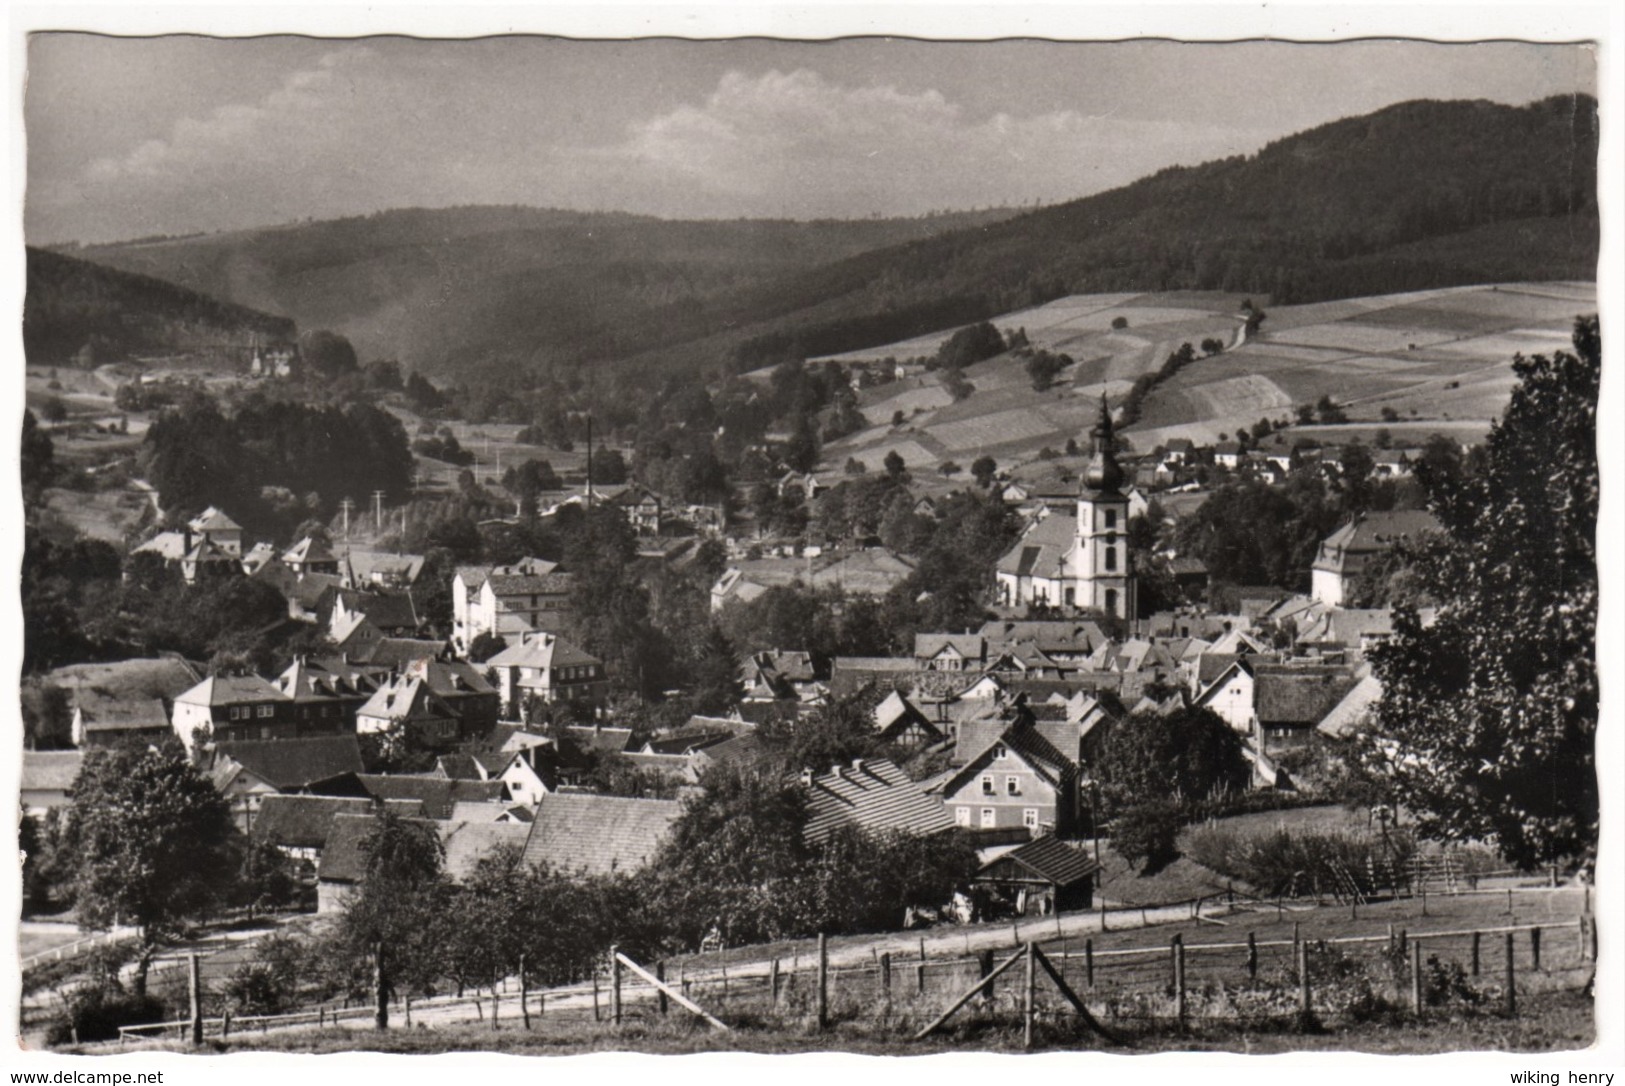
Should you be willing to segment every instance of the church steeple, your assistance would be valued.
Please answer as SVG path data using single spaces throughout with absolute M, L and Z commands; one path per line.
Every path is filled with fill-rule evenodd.
M 1084 476 L 1084 486 L 1086 490 L 1106 494 L 1118 494 L 1124 481 L 1124 474 L 1115 457 L 1112 421 L 1105 393 L 1101 397 L 1098 419 L 1091 432 L 1093 444 L 1092 455 Z

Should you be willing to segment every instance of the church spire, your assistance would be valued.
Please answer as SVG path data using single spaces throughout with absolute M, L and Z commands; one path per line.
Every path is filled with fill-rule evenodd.
M 1105 393 L 1101 397 L 1098 419 L 1091 432 L 1093 444 L 1092 455 L 1085 474 L 1084 483 L 1088 490 L 1107 493 L 1115 493 L 1119 491 L 1124 480 L 1124 474 L 1115 457 L 1112 421 Z

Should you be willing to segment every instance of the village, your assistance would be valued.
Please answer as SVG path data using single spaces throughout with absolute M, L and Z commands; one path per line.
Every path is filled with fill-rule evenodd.
M 1245 153 L 1221 143 L 1040 196 L 1005 177 L 981 200 L 923 191 L 893 210 L 731 204 L 645 209 L 604 177 L 589 205 L 475 193 L 461 175 L 445 193 L 178 208 L 103 197 L 80 219 L 39 196 L 26 259 L 21 477 L 20 1037 L 37 1051 L 640 1051 L 1291 1050 L 1563 1049 L 1592 1043 L 1598 955 L 1597 407 L 1602 363 L 1596 261 L 1596 101 L 1568 74 L 1509 101 L 1416 96 L 1306 116 Z M 267 118 L 345 81 L 407 101 L 488 49 L 502 80 L 571 79 L 543 41 L 332 43 L 276 38 L 205 56 L 288 56 L 295 76 L 260 72 Z M 701 117 L 746 93 L 829 95 L 843 78 L 796 66 L 755 78 L 679 44 L 637 45 L 697 81 L 660 93 Z M 629 179 L 687 122 L 630 120 L 637 153 L 554 145 L 583 172 L 620 160 Z M 816 67 L 829 52 L 783 42 L 748 47 Z M 82 64 L 84 42 L 43 35 L 37 53 Z M 840 43 L 870 67 L 914 46 Z M 915 93 L 876 85 L 874 110 Z M 160 34 L 126 55 L 181 47 Z

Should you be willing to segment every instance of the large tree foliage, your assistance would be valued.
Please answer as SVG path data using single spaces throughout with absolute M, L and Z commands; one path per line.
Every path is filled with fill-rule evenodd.
M 443 972 L 446 948 L 438 920 L 443 915 L 450 887 L 443 873 L 444 853 L 439 835 L 430 823 L 402 818 L 381 810 L 359 846 L 365 861 L 363 875 L 345 904 L 338 928 L 338 947 L 363 973 L 367 963 L 377 963 L 379 989 L 424 988 Z
M 1240 792 L 1247 785 L 1248 773 L 1240 736 L 1221 718 L 1208 709 L 1187 707 L 1165 715 L 1155 712 L 1136 713 L 1111 728 L 1104 737 L 1093 772 L 1102 785 L 1108 815 L 1141 803 L 1170 801 L 1192 804 L 1220 791 Z
M 158 946 L 224 902 L 236 871 L 237 835 L 226 800 L 187 762 L 176 744 L 160 749 L 135 747 L 88 751 L 74 786 L 72 813 L 67 825 L 67 848 L 76 858 L 76 887 L 79 924 L 92 930 L 126 923 L 138 928 L 141 945 L 136 989 L 144 990 L 146 966 Z
M 1599 490 L 1595 429 L 1601 361 L 1599 324 L 1594 316 L 1576 324 L 1574 351 L 1513 361 L 1520 384 L 1488 439 L 1484 469 L 1458 481 L 1443 473 L 1428 476 L 1433 506 L 1446 533 L 1414 551 L 1414 568 L 1425 590 L 1443 601 L 1435 622 L 1425 628 L 1413 611 L 1400 611 L 1394 639 L 1372 654 L 1384 691 L 1365 751 L 1368 767 L 1387 777 L 1397 797 L 1416 813 L 1422 833 L 1444 839 L 1491 838 L 1511 862 L 1525 864 L 1588 859 L 1596 854 L 1599 816 L 1594 744 L 1598 715 L 1595 633 L 1598 586 L 1595 543 Z

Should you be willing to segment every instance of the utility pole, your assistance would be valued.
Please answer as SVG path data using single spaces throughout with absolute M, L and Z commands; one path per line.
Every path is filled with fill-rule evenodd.
M 349 497 L 345 497 L 341 502 L 341 508 L 343 515 L 343 524 L 344 538 L 348 541 L 350 532 L 350 515 L 354 505 L 353 501 Z
M 382 503 L 384 495 L 384 491 L 380 490 L 374 490 L 373 495 L 375 510 L 375 523 L 378 530 L 381 534 L 383 526 L 383 518 Z
M 587 456 L 586 463 L 587 485 L 586 493 L 588 510 L 592 510 L 594 497 L 593 484 L 593 447 L 592 440 L 593 420 L 592 415 L 588 414 L 586 422 L 587 436 Z

